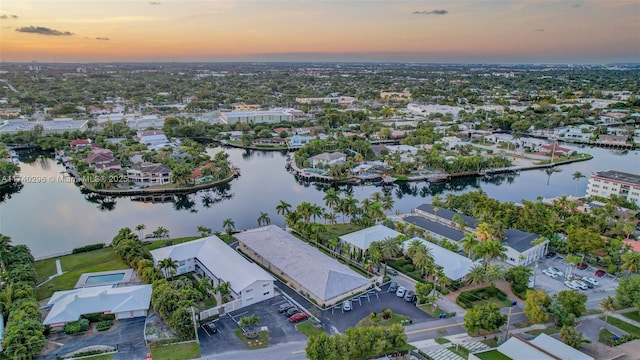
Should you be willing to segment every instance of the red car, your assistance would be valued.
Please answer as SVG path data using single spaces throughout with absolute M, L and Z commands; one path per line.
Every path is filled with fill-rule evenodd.
M 605 271 L 601 269 L 600 269 L 596 271 L 594 275 L 597 277 L 603 277 L 605 275 Z
M 589 266 L 585 263 L 579 263 L 578 265 L 577 263 L 577 268 L 581 270 L 583 270 L 587 268 Z
M 289 316 L 289 321 L 293 323 L 295 323 L 306 319 L 308 316 L 305 312 L 301 312 L 295 314 L 290 317 Z

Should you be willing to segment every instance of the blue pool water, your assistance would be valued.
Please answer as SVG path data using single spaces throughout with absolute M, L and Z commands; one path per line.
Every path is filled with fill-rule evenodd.
M 112 274 L 98 275 L 92 276 L 88 276 L 85 283 L 87 285 L 94 285 L 104 283 L 109 283 L 118 282 L 123 280 L 125 275 L 124 273 L 114 273 Z

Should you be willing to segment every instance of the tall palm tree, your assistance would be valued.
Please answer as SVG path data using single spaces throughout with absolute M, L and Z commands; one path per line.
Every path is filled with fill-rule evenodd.
M 486 271 L 486 278 L 491 282 L 491 286 L 495 288 L 495 282 L 501 280 L 503 280 L 505 275 L 505 271 L 503 266 L 499 264 L 491 264 L 487 266 Z
M 168 237 L 169 237 L 169 230 L 161 226 L 159 226 L 155 231 L 157 236 L 161 238 Z
M 412 257 L 419 251 L 421 251 L 421 248 L 425 247 L 421 240 L 416 238 L 410 241 L 406 251 L 406 255 L 410 258 L 414 258 Z
M 332 188 L 329 188 L 329 189 L 325 191 L 325 195 L 323 198 L 325 204 L 330 210 L 332 214 L 335 214 L 335 209 L 339 206 L 340 202 L 339 192 Z
M 502 260 L 506 259 L 506 253 L 507 249 L 502 243 L 496 240 L 489 240 L 479 244 L 473 249 L 477 256 L 483 257 L 483 265 L 485 269 L 490 262 L 494 259 L 498 259 Z
M 260 226 L 264 223 L 265 225 L 269 225 L 271 222 L 271 221 L 268 214 L 264 212 L 260 212 L 260 216 L 257 218 L 258 226 Z
M 579 181 L 580 179 L 586 177 L 581 172 L 577 171 L 572 174 L 572 179 L 575 180 L 576 180 L 576 196 L 578 195 Z
M 356 212 L 358 208 L 358 203 L 359 201 L 352 196 L 354 195 L 349 194 L 342 200 L 343 204 L 343 211 L 346 211 L 346 213 L 350 218 L 350 220 L 353 220 L 353 216 Z
M 235 222 L 230 218 L 228 218 L 223 221 L 223 227 L 229 236 L 230 235 L 231 235 L 235 229 Z
M 640 254 L 634 251 L 629 251 L 622 255 L 621 260 L 622 258 L 623 264 L 619 267 L 622 269 L 626 269 L 629 274 L 637 272 L 640 267 Z
M 206 237 L 211 235 L 212 231 L 212 229 L 201 225 L 197 227 L 197 231 L 200 233 L 201 237 Z
M 381 243 L 381 248 L 380 248 L 383 259 L 391 259 L 397 257 L 401 252 L 401 246 L 399 242 L 394 238 L 385 238 Z
M 482 266 L 476 265 L 470 269 L 470 270 L 465 277 L 465 279 L 469 284 L 474 285 L 477 289 L 477 285 L 478 285 L 485 282 L 486 280 L 486 275 L 485 270 Z
M 222 282 L 218 284 L 219 285 L 215 287 L 214 291 L 218 293 L 219 293 L 223 303 L 225 302 L 225 296 L 229 295 L 230 293 L 230 284 L 227 280 L 226 282 Z
M 382 203 L 383 199 L 383 194 L 380 192 L 374 192 L 370 197 L 373 202 L 375 202 Z
M 607 297 L 602 299 L 600 303 L 600 307 L 603 312 L 605 312 L 605 326 L 609 325 L 608 324 L 608 317 L 609 313 L 615 311 L 615 299 L 610 296 Z
M 143 239 L 143 230 L 147 229 L 145 224 L 138 224 L 135 229 L 139 232 L 139 239 Z
M 479 241 L 484 242 L 488 240 L 492 240 L 493 238 L 493 230 L 490 225 L 486 222 L 481 222 L 476 228 L 476 237 L 477 237 Z
M 296 226 L 296 225 L 302 218 L 298 211 L 290 211 L 285 217 L 285 221 L 288 227 L 293 228 Z
M 309 222 L 312 215 L 312 209 L 313 205 L 309 202 L 304 202 L 300 203 L 296 208 L 296 212 L 301 216 L 305 223 Z
M 280 200 L 280 202 L 276 207 L 276 209 L 277 213 L 283 216 L 283 219 L 289 213 L 291 209 L 291 205 L 288 203 L 282 200 Z
M 395 200 L 393 198 L 391 195 L 392 194 L 386 193 L 388 194 L 385 194 L 382 200 L 383 208 L 387 212 L 392 210 L 394 205 Z
M 323 212 L 323 208 L 316 204 L 313 204 L 309 210 L 310 215 L 313 217 L 314 222 L 316 222 L 318 217 L 322 217 L 324 210 Z
M 158 262 L 158 268 L 162 271 L 165 276 L 165 278 L 168 277 L 172 277 L 175 272 L 178 268 L 178 263 L 174 260 L 171 258 L 166 258 L 159 261 Z
M 472 252 L 472 251 L 479 243 L 478 239 L 477 238 L 473 233 L 470 233 L 465 235 L 465 236 L 460 242 L 462 245 L 463 252 L 464 251 L 468 253 L 468 257 L 471 258 Z

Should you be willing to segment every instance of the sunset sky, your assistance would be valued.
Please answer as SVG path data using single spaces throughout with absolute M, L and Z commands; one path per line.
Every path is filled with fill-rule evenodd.
M 0 61 L 77 62 L 128 61 L 346 61 L 568 63 L 640 62 L 640 0 L 553 0 L 478 0 L 460 1 L 344 0 L 105 0 L 2 0 L 0 7 Z

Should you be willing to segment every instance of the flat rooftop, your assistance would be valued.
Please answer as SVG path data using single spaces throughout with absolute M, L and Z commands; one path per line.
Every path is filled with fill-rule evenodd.
M 39 121 L 17 120 L 6 120 L 0 123 L 0 132 L 12 132 L 29 131 L 34 129 L 36 125 L 41 125 L 44 131 L 68 130 L 71 131 L 80 129 L 87 124 L 88 120 L 73 120 L 68 120 Z
M 613 170 L 608 170 L 606 171 L 594 172 L 592 175 L 614 181 L 631 183 L 636 185 L 640 185 L 640 175 L 622 172 L 617 171 Z

